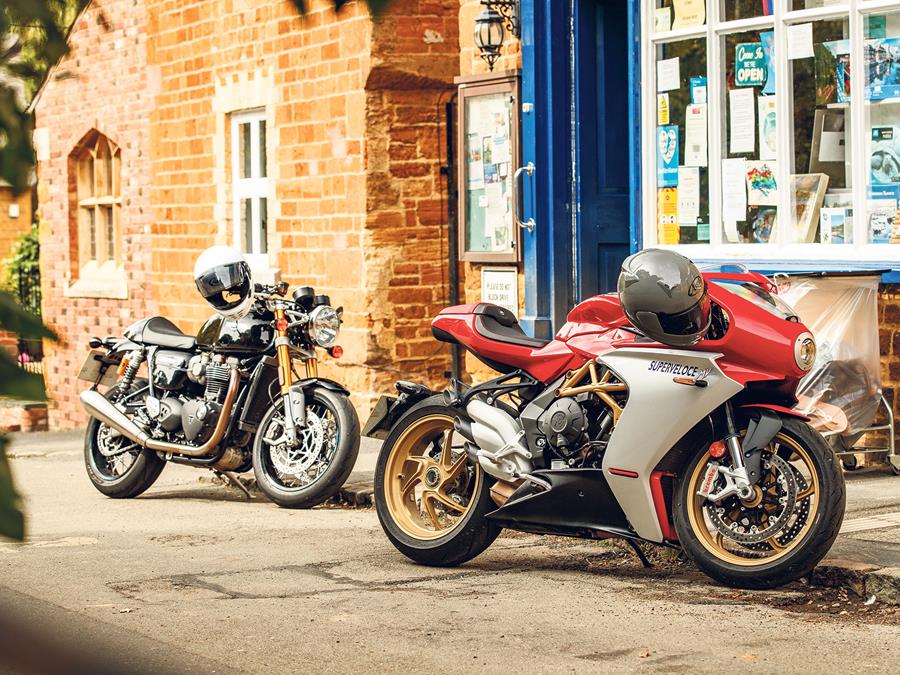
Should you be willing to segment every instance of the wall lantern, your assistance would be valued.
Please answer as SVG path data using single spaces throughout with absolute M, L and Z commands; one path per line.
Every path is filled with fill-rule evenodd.
M 484 8 L 475 21 L 475 43 L 480 51 L 480 55 L 488 64 L 491 71 L 499 57 L 507 30 L 518 39 L 520 35 L 520 29 L 519 10 L 520 0 L 480 0 Z

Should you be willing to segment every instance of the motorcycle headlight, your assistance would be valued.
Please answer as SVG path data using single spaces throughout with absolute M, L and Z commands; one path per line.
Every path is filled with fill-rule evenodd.
M 795 339 L 794 350 L 795 362 L 800 369 L 807 372 L 813 367 L 816 359 L 816 345 L 815 340 L 812 334 L 808 332 L 804 332 Z
M 324 348 L 328 348 L 334 345 L 336 341 L 340 327 L 341 321 L 337 312 L 331 307 L 327 305 L 321 305 L 312 310 L 309 316 L 308 331 L 310 339 L 318 345 Z

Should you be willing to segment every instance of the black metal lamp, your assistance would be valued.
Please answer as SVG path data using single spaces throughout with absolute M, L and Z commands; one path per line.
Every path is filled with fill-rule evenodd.
M 519 0 L 482 0 L 483 9 L 476 19 L 474 35 L 476 44 L 480 51 L 480 55 L 488 64 L 491 71 L 499 57 L 503 45 L 506 29 L 518 38 L 520 34 L 519 11 Z

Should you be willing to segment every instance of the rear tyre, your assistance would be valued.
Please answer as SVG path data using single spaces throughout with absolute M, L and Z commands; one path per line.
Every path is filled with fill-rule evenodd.
M 497 538 L 502 528 L 486 519 L 486 514 L 497 508 L 490 496 L 490 479 L 478 465 L 471 462 L 467 456 L 462 438 L 454 438 L 455 409 L 444 404 L 441 396 L 433 396 L 416 405 L 394 426 L 381 449 L 375 471 L 375 504 L 380 523 L 389 540 L 401 553 L 419 564 L 444 567 L 459 565 L 479 555 Z
M 713 461 L 705 447 L 687 464 L 676 488 L 673 510 L 674 522 L 682 546 L 699 568 L 714 579 L 733 587 L 751 589 L 766 589 L 786 584 L 807 574 L 828 552 L 836 538 L 843 519 L 845 504 L 845 487 L 840 465 L 833 452 L 821 435 L 799 419 L 785 418 L 781 430 L 763 452 L 762 475 L 753 498 L 744 501 L 735 496 L 715 504 L 697 494 L 708 467 Z M 713 489 L 720 489 L 721 475 Z
M 292 448 L 285 442 L 283 401 L 279 400 L 264 415 L 253 443 L 253 467 L 258 486 L 270 500 L 285 508 L 310 508 L 324 502 L 337 493 L 352 471 L 359 452 L 360 432 L 358 417 L 347 396 L 322 387 L 312 387 L 306 391 L 306 407 L 307 427 L 298 430 L 298 444 Z
M 86 470 L 89 478 L 96 489 L 108 497 L 120 499 L 136 497 L 148 489 L 158 477 L 166 464 L 153 451 L 141 448 L 138 444 L 123 436 L 95 418 L 90 417 L 86 430 L 84 448 L 84 458 Z M 111 400 L 119 395 L 120 385 L 115 385 L 104 396 Z M 147 381 L 137 380 L 132 386 L 131 391 L 136 391 L 146 387 Z M 125 404 L 129 408 L 143 405 L 143 398 L 136 398 L 133 402 Z

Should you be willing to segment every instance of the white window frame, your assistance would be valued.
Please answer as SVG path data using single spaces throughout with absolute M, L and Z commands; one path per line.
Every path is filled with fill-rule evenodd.
M 269 180 L 270 168 L 266 166 L 266 177 L 259 176 L 260 160 L 260 126 L 268 123 L 265 108 L 231 113 L 232 196 L 233 208 L 233 238 L 234 246 L 243 252 L 252 268 L 268 268 L 268 242 L 263 239 L 260 205 L 263 199 L 267 199 L 267 216 L 271 214 L 269 195 Z M 250 122 L 251 177 L 246 178 L 241 177 L 242 166 L 240 126 Z M 243 199 L 251 199 L 251 250 L 246 251 L 241 230 L 241 203 Z M 271 226 L 271 218 L 267 218 L 266 237 Z M 271 136 L 270 130 L 266 129 L 266 143 Z M 268 165 L 270 154 L 267 148 L 266 155 Z
M 839 4 L 810 9 L 789 11 L 791 0 L 774 0 L 773 15 L 720 22 L 720 0 L 706 0 L 706 25 L 654 34 L 654 0 L 647 0 L 642 15 L 641 67 L 642 95 L 642 160 L 644 168 L 642 182 L 643 246 L 677 250 L 690 258 L 755 263 L 769 261 L 791 261 L 802 267 L 803 261 L 829 263 L 895 263 L 900 262 L 900 244 L 869 244 L 867 203 L 868 165 L 866 160 L 869 126 L 863 92 L 865 77 L 863 60 L 864 38 L 864 20 L 868 15 L 900 10 L 900 0 L 845 0 Z M 788 227 L 775 228 L 776 241 L 767 243 L 731 243 L 723 241 L 721 210 L 721 162 L 723 158 L 723 135 L 725 97 L 721 70 L 724 59 L 724 35 L 751 30 L 773 30 L 777 80 L 776 111 L 778 122 L 777 147 L 778 165 L 777 180 L 779 186 L 789 186 L 792 162 L 783 160 L 793 156 L 792 90 L 789 78 L 789 63 L 786 58 L 788 25 L 824 19 L 849 17 L 852 95 L 849 111 L 850 122 L 847 131 L 850 135 L 851 173 L 854 214 L 853 244 L 787 243 Z M 656 108 L 656 50 L 661 44 L 704 37 L 707 47 L 708 144 L 710 243 L 664 245 L 657 243 Z M 778 215 L 791 213 L 791 197 L 789 189 L 779 189 Z

